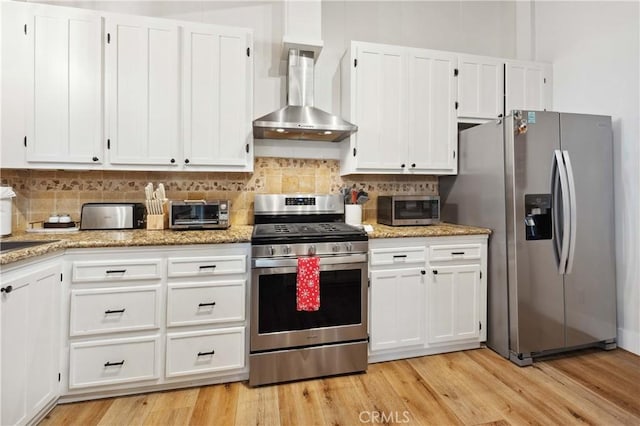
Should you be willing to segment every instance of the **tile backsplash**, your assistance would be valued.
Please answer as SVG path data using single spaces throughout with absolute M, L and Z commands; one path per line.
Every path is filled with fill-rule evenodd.
M 79 220 L 81 205 L 87 202 L 107 202 L 116 201 L 141 202 L 144 198 L 144 186 L 149 182 L 165 184 L 168 198 L 176 200 L 191 199 L 231 199 L 231 223 L 236 225 L 253 224 L 253 201 L 255 193 L 336 193 L 343 186 L 362 188 L 369 193 L 370 199 L 364 206 L 364 221 L 376 221 L 376 196 L 395 194 L 438 194 L 438 177 L 430 176 L 357 175 L 345 177 L 339 176 L 339 162 L 334 160 L 297 159 L 260 157 L 255 159 L 254 173 L 95 171 L 65 171 L 0 169 L 0 183 L 4 186 L 12 186 L 17 195 L 13 207 L 13 233 L 24 231 L 29 223 L 44 220 L 52 213 L 69 213 L 73 220 Z

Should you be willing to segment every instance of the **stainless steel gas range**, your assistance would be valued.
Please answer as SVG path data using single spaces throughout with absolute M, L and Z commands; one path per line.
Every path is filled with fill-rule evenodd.
M 256 195 L 254 204 L 255 224 L 252 239 L 252 253 L 250 379 L 251 386 L 345 373 L 365 371 L 367 367 L 368 269 L 367 265 L 368 235 L 362 230 L 344 223 L 344 204 L 341 196 L 337 195 Z M 296 286 L 298 257 L 319 257 L 319 277 L 320 305 L 317 311 L 297 311 L 296 306 Z

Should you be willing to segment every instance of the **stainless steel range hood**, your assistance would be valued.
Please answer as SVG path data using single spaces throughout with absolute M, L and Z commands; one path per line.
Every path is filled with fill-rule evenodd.
M 290 48 L 288 54 L 287 106 L 253 121 L 253 134 L 255 139 L 286 139 L 320 141 L 339 142 L 358 130 L 357 126 L 331 114 L 314 107 L 314 98 L 313 94 L 314 82 L 314 52 L 295 48 Z

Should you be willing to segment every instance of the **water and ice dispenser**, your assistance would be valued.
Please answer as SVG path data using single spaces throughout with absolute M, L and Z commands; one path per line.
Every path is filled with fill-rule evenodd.
M 552 239 L 552 211 L 551 194 L 525 194 L 525 219 L 524 217 L 526 236 L 526 240 L 548 240 Z

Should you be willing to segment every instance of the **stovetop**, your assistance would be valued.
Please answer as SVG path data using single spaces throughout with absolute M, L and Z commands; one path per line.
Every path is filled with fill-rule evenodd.
M 331 242 L 354 241 L 364 241 L 368 240 L 367 234 L 363 229 L 341 222 L 323 222 L 321 223 L 284 223 L 258 224 L 254 226 L 252 237 L 252 244 L 288 244 L 304 242 Z
M 289 237 L 309 236 L 342 235 L 340 236 L 359 235 L 363 233 L 362 229 L 340 222 L 331 222 L 329 223 L 289 223 L 259 224 L 254 226 L 253 236 L 261 238 L 290 236 Z

